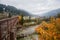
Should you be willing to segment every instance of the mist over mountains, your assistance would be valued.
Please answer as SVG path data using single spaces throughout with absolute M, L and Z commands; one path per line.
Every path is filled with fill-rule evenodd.
M 18 9 L 12 6 L 9 6 L 9 5 L 7 6 L 6 5 L 0 4 L 0 13 L 2 13 L 3 12 L 3 8 L 5 8 L 5 12 L 8 12 L 11 13 L 12 15 L 36 16 L 29 13 L 30 13 L 24 10 Z M 60 13 L 60 8 L 55 10 L 52 10 L 46 13 L 43 13 L 42 15 L 39 14 L 38 16 L 46 16 L 46 17 L 50 17 L 50 16 L 56 16 L 58 13 Z M 37 16 L 37 15 L 36 15 Z
M 41 15 L 39 16 L 44 16 L 48 17 L 53 16 L 57 16 L 57 14 L 60 14 L 60 8 L 58 9 L 52 10 L 46 13 L 44 13 Z
M 8 12 L 13 15 L 19 15 L 30 16 L 30 13 L 24 10 L 18 9 L 12 6 L 7 5 L 9 6 L 7 6 L 2 4 L 0 4 L 0 13 L 4 12 L 3 11 L 3 8 L 5 8 L 5 12 Z

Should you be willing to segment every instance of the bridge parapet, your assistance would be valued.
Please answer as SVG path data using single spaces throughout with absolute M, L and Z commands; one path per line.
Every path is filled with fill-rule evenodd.
M 14 17 L 8 18 L 0 20 L 0 40 L 16 40 L 16 25 L 19 20 L 18 21 L 18 16 L 16 16 Z

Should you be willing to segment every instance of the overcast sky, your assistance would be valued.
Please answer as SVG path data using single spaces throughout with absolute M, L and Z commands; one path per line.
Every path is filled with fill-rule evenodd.
M 33 14 L 40 14 L 45 13 L 52 10 L 60 8 L 60 0 L 0 0 L 0 3 L 3 4 L 14 6 L 19 9 L 23 9 Z

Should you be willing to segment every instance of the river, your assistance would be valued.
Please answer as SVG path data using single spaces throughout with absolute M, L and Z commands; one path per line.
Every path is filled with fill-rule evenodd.
M 37 25 L 33 26 L 31 26 L 21 31 L 18 31 L 18 35 L 20 35 L 21 37 L 22 33 L 25 37 L 18 39 L 21 40 L 38 40 L 38 36 L 35 32 L 35 28 L 39 26 Z

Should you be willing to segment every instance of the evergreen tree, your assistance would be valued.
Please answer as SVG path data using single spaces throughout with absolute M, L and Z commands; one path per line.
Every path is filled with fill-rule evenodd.
M 22 26 L 24 21 L 23 18 L 23 14 L 20 16 L 22 16 L 21 19 L 21 24 Z
M 60 18 L 60 13 L 59 14 L 58 12 L 57 17 Z
M 8 17 L 12 17 L 11 16 L 10 12 Z

